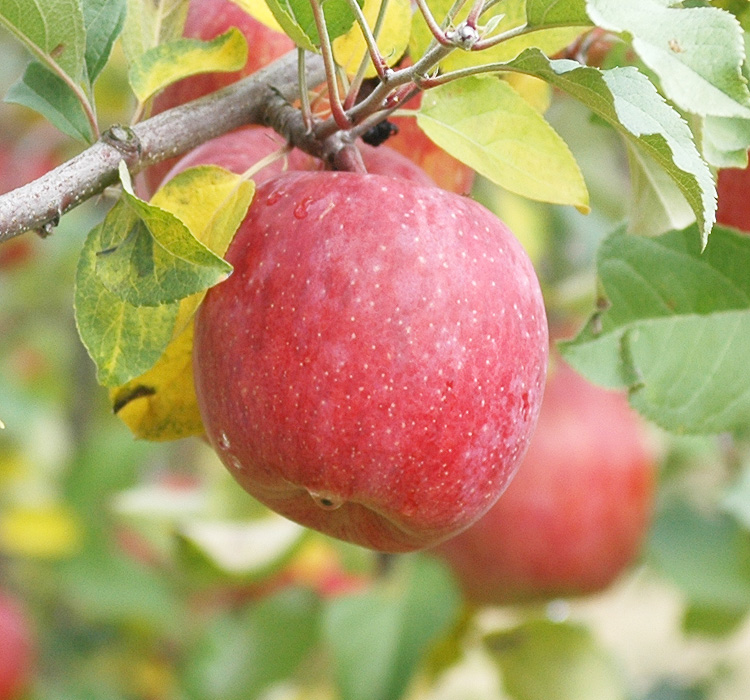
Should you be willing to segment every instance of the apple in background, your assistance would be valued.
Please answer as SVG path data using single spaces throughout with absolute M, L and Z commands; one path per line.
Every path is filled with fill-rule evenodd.
M 719 170 L 717 185 L 718 200 L 717 213 L 717 223 L 739 229 L 745 232 L 750 232 L 750 167 L 743 169 L 731 168 Z
M 236 72 L 205 73 L 188 77 L 169 86 L 154 99 L 151 113 L 154 115 L 213 92 L 257 71 L 295 48 L 293 41 L 282 32 L 273 30 L 252 17 L 230 0 L 190 0 L 183 37 L 210 40 L 224 33 L 233 27 L 238 28 L 246 38 L 248 46 L 248 58 L 243 70 Z M 153 166 L 145 172 L 146 185 L 150 192 L 154 192 L 170 168 L 176 163 L 176 159 L 171 159 Z
M 605 588 L 634 561 L 648 528 L 655 490 L 656 459 L 647 445 L 641 421 L 629 406 L 625 395 L 593 386 L 560 360 L 551 367 L 537 428 L 528 451 L 513 482 L 491 510 L 482 519 L 461 534 L 437 547 L 435 552 L 450 564 L 470 601 L 479 604 L 503 604 L 589 593 Z
M 504 224 L 475 201 L 435 188 L 377 175 L 342 172 L 294 172 L 263 183 L 225 257 L 235 268 L 229 279 L 209 291 L 195 319 L 194 369 L 198 402 L 209 441 L 237 481 L 262 503 L 292 520 L 338 538 L 381 551 L 408 551 L 433 545 L 471 524 L 492 505 L 513 475 L 529 441 L 541 401 L 548 351 L 546 316 L 538 281 L 525 252 Z
M 284 145 L 283 139 L 270 128 L 258 127 L 246 127 L 213 139 L 199 146 L 179 160 L 164 178 L 165 182 L 189 167 L 208 164 L 220 166 L 234 173 L 243 173 L 263 158 L 272 154 Z M 384 146 L 376 148 L 360 143 L 359 147 L 365 164 L 369 172 L 405 179 L 428 186 L 434 184 L 427 174 L 415 164 L 400 154 Z M 254 176 L 254 180 L 259 184 L 286 171 L 311 170 L 322 170 L 324 166 L 322 161 L 294 148 L 288 155 L 267 166 Z
M 33 259 L 35 243 L 29 234 L 22 237 L 11 239 L 0 244 L 0 272 L 18 268 Z
M 40 177 L 62 162 L 63 157 L 62 152 L 63 136 L 49 123 L 40 121 L 33 124 L 20 133 L 14 133 L 9 127 L 0 138 L 0 194 L 7 193 Z M 29 233 L 0 244 L 0 272 L 17 268 L 33 259 L 38 242 L 37 237 Z
M 0 591 L 0 700 L 14 700 L 21 697 L 21 693 L 27 686 L 31 677 L 33 658 L 33 646 L 31 630 L 26 616 L 21 606 L 16 600 L 6 593 Z

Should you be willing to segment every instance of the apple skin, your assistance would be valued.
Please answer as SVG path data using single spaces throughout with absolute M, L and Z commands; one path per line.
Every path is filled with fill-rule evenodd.
M 209 291 L 196 317 L 194 355 L 196 392 L 208 439 L 235 479 L 259 501 L 290 519 L 337 538 L 382 551 L 407 551 L 428 547 L 471 525 L 493 504 L 512 477 L 533 432 L 544 386 L 548 348 L 545 310 L 536 274 L 522 247 L 503 223 L 475 201 L 435 188 L 376 175 L 342 172 L 288 173 L 262 184 L 226 256 L 235 269 L 229 279 Z
M 469 600 L 477 604 L 507 604 L 589 593 L 604 589 L 620 575 L 636 557 L 649 525 L 655 491 L 656 459 L 647 444 L 641 421 L 628 405 L 625 395 L 592 385 L 560 360 L 550 371 L 538 423 L 531 444 L 513 482 L 491 510 L 469 529 L 436 548 L 435 552 L 450 564 Z
M 13 700 L 20 697 L 21 693 L 27 686 L 30 680 L 34 654 L 31 630 L 26 616 L 22 608 L 12 596 L 0 590 L 0 700 Z
M 272 154 L 284 145 L 283 139 L 270 128 L 260 127 L 246 127 L 215 138 L 199 146 L 179 160 L 164 178 L 164 183 L 189 167 L 209 164 L 219 166 L 238 174 L 243 173 L 263 158 Z M 435 184 L 425 172 L 410 160 L 385 146 L 375 148 L 362 143 L 358 145 L 368 172 L 405 179 L 428 186 Z M 259 171 L 253 178 L 257 185 L 287 171 L 310 170 L 323 170 L 324 164 L 320 160 L 294 148 L 285 159 L 279 159 Z
M 719 224 L 733 227 L 745 232 L 750 232 L 750 167 L 743 169 L 730 168 L 719 170 L 717 185 L 718 200 L 716 217 Z

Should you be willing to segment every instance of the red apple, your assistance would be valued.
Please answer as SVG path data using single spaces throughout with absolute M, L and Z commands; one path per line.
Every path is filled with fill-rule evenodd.
M 472 527 L 435 549 L 452 567 L 470 600 L 482 604 L 501 604 L 594 592 L 608 586 L 636 557 L 648 527 L 655 487 L 655 458 L 646 443 L 643 427 L 623 394 L 593 386 L 561 361 L 550 373 L 536 431 L 515 480 L 491 510 Z
M 243 173 L 263 158 L 272 154 L 284 145 L 283 139 L 271 129 L 260 127 L 248 127 L 218 137 L 199 146 L 182 158 L 164 178 L 165 182 L 189 167 L 208 164 L 220 166 L 232 172 Z M 376 148 L 360 143 L 359 147 L 368 172 L 401 178 L 425 185 L 435 185 L 428 175 L 414 163 L 400 154 L 384 146 Z M 259 184 L 287 170 L 323 170 L 323 162 L 297 149 L 293 149 L 284 159 L 280 159 L 267 166 L 254 176 L 254 180 Z
M 530 439 L 541 400 L 548 353 L 545 311 L 536 275 L 522 247 L 502 222 L 475 201 L 435 188 L 377 175 L 342 172 L 296 172 L 263 183 L 226 256 L 235 268 L 228 280 L 210 290 L 196 317 L 194 359 L 197 398 L 210 442 L 239 483 L 257 499 L 286 517 L 335 537 L 383 551 L 408 551 L 433 545 L 470 525 L 494 503 L 513 475 Z
M 35 240 L 29 235 L 16 238 L 0 243 L 0 271 L 18 268 L 30 261 L 34 257 Z
M 0 700 L 8 700 L 19 698 L 22 692 L 28 685 L 31 675 L 31 669 L 33 661 L 33 645 L 31 632 L 27 618 L 22 608 L 17 601 L 8 594 L 0 592 Z
M 157 114 L 215 91 L 259 70 L 296 47 L 293 41 L 283 33 L 271 29 L 252 17 L 230 0 L 190 0 L 183 36 L 205 40 L 213 39 L 233 27 L 238 28 L 246 38 L 248 46 L 248 59 L 242 71 L 227 73 L 204 73 L 186 78 L 168 87 L 154 99 L 152 114 Z M 148 189 L 153 192 L 171 167 L 177 162 L 175 158 L 150 167 L 145 174 Z
M 736 228 L 746 232 L 750 232 L 750 167 L 743 169 L 723 169 L 719 171 L 717 185 L 718 202 L 717 211 L 717 223 Z

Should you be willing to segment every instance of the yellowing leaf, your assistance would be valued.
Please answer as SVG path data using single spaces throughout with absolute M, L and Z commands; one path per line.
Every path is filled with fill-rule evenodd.
M 508 73 L 502 76 L 505 81 L 509 83 L 518 94 L 522 97 L 540 114 L 544 114 L 550 106 L 552 95 L 552 90 L 550 85 L 541 79 L 531 76 L 518 73 Z
M 183 38 L 160 44 L 144 53 L 132 63 L 128 75 L 131 86 L 138 99 L 143 102 L 160 90 L 180 79 L 200 73 L 211 72 L 228 72 L 240 70 L 246 64 L 248 48 L 243 34 L 236 27 L 210 41 L 205 41 L 189 38 Z
M 255 187 L 253 181 L 243 180 L 240 176 L 218 167 L 206 165 L 188 169 L 173 178 L 157 191 L 150 203 L 176 215 L 201 242 L 219 256 L 223 256 L 245 214 L 254 194 Z
M 4 508 L 0 516 L 0 550 L 9 555 L 37 558 L 61 558 L 73 555 L 80 545 L 82 535 L 80 527 L 73 513 L 61 505 L 52 503 L 37 505 L 17 505 Z
M 115 242 L 97 253 L 96 274 L 103 285 L 119 298 L 136 307 L 161 305 L 178 302 L 187 296 L 206 289 L 226 279 L 231 272 L 231 266 L 197 239 L 181 220 L 172 213 L 139 199 L 133 192 L 129 174 L 123 160 L 120 164 L 120 172 L 123 189 L 123 200 L 134 216 L 117 230 L 109 230 Z
M 259 22 L 272 29 L 279 32 L 283 32 L 282 28 L 269 8 L 265 0 L 231 0 L 238 6 Z
M 137 438 L 155 441 L 172 440 L 190 436 L 200 436 L 203 432 L 203 426 L 197 404 L 193 380 L 192 367 L 193 320 L 169 345 L 154 367 L 139 377 L 112 391 L 111 398 L 115 412 L 131 430 Z
M 150 370 L 110 392 L 110 399 L 117 414 L 138 438 L 156 441 L 170 440 L 203 434 L 203 428 L 196 400 L 192 369 L 193 316 L 206 293 L 202 292 L 181 300 L 173 338 L 161 357 Z M 254 195 L 254 183 L 215 166 L 200 166 L 182 172 L 171 180 L 154 195 L 152 204 L 177 216 L 200 241 L 218 255 L 224 255 Z
M 542 116 L 504 81 L 492 76 L 474 76 L 450 82 L 425 92 L 417 119 L 419 125 L 431 139 L 446 151 L 501 187 L 531 199 L 553 203 L 573 205 L 583 211 L 588 211 L 588 192 L 580 170 L 567 145 Z
M 377 38 L 378 47 L 385 60 L 391 65 L 401 58 L 407 48 L 409 40 L 412 14 L 410 0 L 388 0 L 384 20 Z M 346 34 L 333 41 L 334 54 L 337 62 L 351 75 L 356 72 L 363 57 L 368 50 L 359 25 L 355 24 Z M 374 28 L 383 0 L 364 0 L 363 13 L 370 27 Z M 376 72 L 371 60 L 365 73 L 365 77 L 374 77 Z
M 146 371 L 157 361 L 172 337 L 179 308 L 179 303 L 137 307 L 125 301 L 106 288 L 97 274 L 97 264 L 100 251 L 108 249 L 120 242 L 122 232 L 133 225 L 135 214 L 122 199 L 112 208 L 103 221 L 89 233 L 82 249 L 76 273 L 75 300 L 75 314 L 77 327 L 82 341 L 97 367 L 97 380 L 107 387 L 117 386 Z

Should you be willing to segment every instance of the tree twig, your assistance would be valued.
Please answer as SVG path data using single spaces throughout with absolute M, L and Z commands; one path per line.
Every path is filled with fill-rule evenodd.
M 335 151 L 346 144 L 316 142 L 308 132 L 300 111 L 289 103 L 298 98 L 299 87 L 296 50 L 254 74 L 215 93 L 164 112 L 132 127 L 113 127 L 88 149 L 33 182 L 0 196 L 0 242 L 31 230 L 50 232 L 63 214 L 117 182 L 119 161 L 125 160 L 130 170 L 136 172 L 150 165 L 185 152 L 210 139 L 247 124 L 259 124 L 271 126 L 296 146 L 331 162 Z M 318 85 L 325 81 L 325 69 L 319 56 L 310 55 L 306 63 L 308 85 Z

